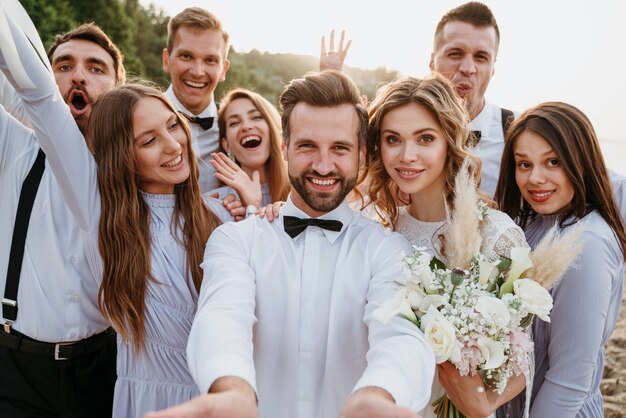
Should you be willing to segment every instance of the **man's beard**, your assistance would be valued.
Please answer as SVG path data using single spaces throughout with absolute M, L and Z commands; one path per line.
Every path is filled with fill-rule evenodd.
M 357 176 L 348 179 L 336 173 L 330 173 L 324 176 L 320 175 L 314 171 L 310 171 L 301 174 L 298 178 L 289 174 L 289 178 L 292 185 L 307 205 L 317 212 L 330 212 L 339 206 L 354 187 L 357 180 Z M 326 193 L 312 190 L 307 186 L 307 176 L 313 176 L 319 178 L 337 178 L 339 183 L 338 187 L 335 191 Z

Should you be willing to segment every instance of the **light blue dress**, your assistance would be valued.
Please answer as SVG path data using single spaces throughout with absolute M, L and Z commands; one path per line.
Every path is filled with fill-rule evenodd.
M 530 418 L 559 417 L 595 418 L 604 416 L 602 395 L 599 389 L 604 367 L 604 346 L 614 329 L 621 304 L 624 273 L 624 259 L 617 239 L 613 231 L 599 213 L 593 211 L 578 222 L 585 222 L 584 248 L 574 264 L 551 290 L 554 301 L 550 324 L 536 319 L 533 325 L 535 344 L 535 374 L 531 402 Z M 536 216 L 525 229 L 528 242 L 534 249 L 549 228 L 557 221 L 555 216 Z M 498 412 L 498 417 L 519 417 L 522 403 L 519 396 Z
M 142 193 L 143 198 L 150 208 L 151 221 L 150 228 L 152 238 L 151 255 L 151 271 L 153 276 L 159 283 L 149 281 L 145 301 L 145 323 L 146 337 L 144 350 L 138 353 L 118 337 L 117 378 L 114 395 L 113 418 L 135 417 L 141 418 L 145 413 L 166 408 L 189 400 L 199 394 L 198 388 L 188 371 L 186 356 L 186 346 L 191 326 L 196 310 L 198 294 L 186 273 L 186 254 L 184 249 L 171 233 L 171 223 L 175 202 L 175 195 L 158 195 Z M 209 207 L 225 221 L 229 218 L 228 212 L 212 198 L 209 202 Z M 178 240 L 183 239 L 178 228 Z

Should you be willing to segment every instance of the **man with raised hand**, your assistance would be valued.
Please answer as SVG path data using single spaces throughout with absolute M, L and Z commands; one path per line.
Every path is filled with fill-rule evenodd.
M 170 75 L 171 83 L 165 94 L 177 110 L 189 120 L 193 146 L 199 165 L 200 172 L 199 181 L 201 192 L 205 193 L 218 187 L 219 183 L 214 175 L 215 171 L 211 164 L 211 154 L 219 150 L 219 131 L 217 123 L 217 108 L 214 98 L 214 93 L 218 83 L 224 80 L 230 64 L 227 58 L 229 47 L 229 35 L 223 30 L 221 22 L 212 14 L 203 8 L 190 7 L 171 18 L 168 24 L 168 33 L 167 48 L 163 50 L 163 70 Z
M 65 200 L 59 184 L 47 166 L 44 155 L 40 152 L 35 133 L 17 121 L 4 110 L 0 110 L 0 230 L 4 232 L 0 241 L 0 288 L 3 293 L 2 306 L 3 328 L 0 332 L 0 409 L 2 416 L 21 417 L 43 416 L 48 417 L 73 416 L 110 417 L 115 379 L 116 338 L 98 309 L 98 281 L 94 281 L 87 262 L 80 229 Z M 100 28 L 86 23 L 56 38 L 48 54 L 57 85 L 79 128 L 85 129 L 93 105 L 100 95 L 126 81 L 121 53 Z M 12 110 L 19 111 L 20 103 L 10 96 L 10 90 L 2 88 L 2 102 L 8 101 Z M 3 52 L 0 65 L 8 78 L 13 75 L 7 70 Z
M 204 280 L 187 350 L 191 372 L 204 395 L 172 409 L 149 415 L 153 418 L 180 417 L 342 418 L 395 417 L 416 418 L 415 413 L 427 404 L 434 371 L 434 356 L 419 329 L 399 316 L 384 326 L 373 318 L 373 311 L 397 292 L 396 279 L 403 273 L 399 255 L 412 249 L 406 240 L 350 208 L 345 196 L 355 187 L 360 161 L 364 159 L 367 118 L 358 90 L 352 81 L 338 71 L 328 70 L 291 81 L 281 96 L 282 123 L 292 193 L 274 223 L 257 217 L 238 223 L 226 224 L 217 229 L 208 241 L 203 264 Z

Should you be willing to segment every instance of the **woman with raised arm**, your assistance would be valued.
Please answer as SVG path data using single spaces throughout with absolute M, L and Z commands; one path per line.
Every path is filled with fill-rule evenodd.
M 493 203 L 478 191 L 480 160 L 469 152 L 467 143 L 470 138 L 469 121 L 465 108 L 455 93 L 454 86 L 441 76 L 435 75 L 423 79 L 405 78 L 392 82 L 380 89 L 369 110 L 370 130 L 365 175 L 365 188 L 368 194 L 368 205 L 373 205 L 382 222 L 401 233 L 415 246 L 424 248 L 447 265 L 450 255 L 446 251 L 446 207 L 455 208 L 455 183 L 460 170 L 464 167 L 475 181 L 473 186 L 485 204 Z M 445 392 L 459 410 L 468 416 L 489 416 L 499 406 L 513 397 L 525 387 L 524 375 L 513 377 L 501 395 L 484 386 L 480 376 L 461 376 L 454 366 L 444 362 L 437 369 L 431 401 L 437 400 Z M 527 247 L 522 230 L 505 214 L 491 208 L 486 208 L 480 231 L 482 238 L 481 252 L 491 262 L 511 256 L 510 252 L 513 247 Z M 421 413 L 423 417 L 436 417 L 433 407 L 429 406 Z M 409 196 L 406 205 L 399 207 L 400 195 Z
M 198 394 L 198 389 L 189 373 L 186 360 L 186 345 L 196 306 L 202 275 L 200 264 L 208 237 L 221 222 L 216 213 L 226 220 L 230 217 L 218 201 L 202 198 L 198 185 L 198 171 L 186 124 L 160 91 L 143 85 L 129 84 L 102 95 L 93 107 L 86 135 L 93 154 L 89 150 L 54 82 L 22 33 L 11 22 L 11 30 L 24 67 L 37 89 L 22 89 L 15 85 L 52 170 L 57 178 L 69 206 L 85 234 L 85 249 L 94 280 L 102 280 L 99 293 L 101 309 L 118 333 L 117 381 L 115 386 L 113 417 L 141 417 L 148 412 L 184 402 Z
M 210 192 L 218 193 L 220 197 L 230 194 L 236 194 L 247 208 L 247 214 L 255 213 L 258 208 L 279 201 L 285 201 L 290 189 L 286 165 L 282 157 L 284 146 L 280 126 L 280 116 L 272 104 L 257 93 L 243 89 L 234 89 L 225 96 L 219 104 L 218 121 L 222 152 L 214 155 L 212 163 L 216 171 L 216 177 L 226 185 Z
M 622 298 L 626 233 L 614 196 L 597 137 L 589 120 L 579 109 L 564 103 L 552 102 L 541 104 L 526 111 L 511 126 L 506 139 L 496 197 L 501 209 L 517 220 L 524 231 L 529 244 L 534 248 L 550 228 L 556 224 L 562 233 L 578 223 L 583 225 L 583 249 L 574 264 L 551 290 L 554 305 L 549 323 L 534 320 L 533 329 L 535 344 L 535 373 L 531 402 L 530 417 L 601 417 L 604 413 L 600 387 L 604 364 L 604 346 L 614 329 Z M 502 410 L 502 416 L 519 417 L 522 400 L 517 398 L 507 406 L 509 411 Z

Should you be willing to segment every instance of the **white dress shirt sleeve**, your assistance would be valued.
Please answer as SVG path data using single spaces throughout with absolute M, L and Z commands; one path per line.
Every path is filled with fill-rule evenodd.
M 24 34 L 10 19 L 9 24 L 19 57 L 31 80 L 38 88 L 32 89 L 23 89 L 17 85 L 6 65 L 4 55 L 0 53 L 0 67 L 21 99 L 28 119 L 31 123 L 39 143 L 46 155 L 46 159 L 63 191 L 67 204 L 82 229 L 88 231 L 97 230 L 100 212 L 100 199 L 97 184 L 96 163 L 87 147 L 83 136 L 62 99 L 52 75 L 44 65 Z
M 30 124 L 24 110 L 22 102 L 19 96 L 4 74 L 0 74 L 0 105 L 2 105 L 9 114 L 26 126 L 30 128 Z
M 411 248 L 407 241 L 397 233 L 381 232 L 388 235 L 386 239 L 374 240 L 379 243 L 369 258 L 372 268 L 373 274 L 367 294 L 364 321 L 368 328 L 369 349 L 367 353 L 367 367 L 354 390 L 372 386 L 382 388 L 389 392 L 398 405 L 418 411 L 424 408 L 429 400 L 435 368 L 435 359 L 433 351 L 428 345 L 421 331 L 409 321 L 399 316 L 393 318 L 384 326 L 373 317 L 373 311 L 386 301 L 393 298 L 399 287 L 395 280 L 403 275 L 400 257 L 401 252 L 409 253 Z
M 202 393 L 206 393 L 218 377 L 233 376 L 244 379 L 256 390 L 255 373 L 253 357 L 253 326 L 256 321 L 255 312 L 255 275 L 249 264 L 249 246 L 245 236 L 253 236 L 255 218 L 244 223 L 227 223 L 215 230 L 208 240 L 201 266 L 204 271 L 204 277 L 199 297 L 198 310 L 193 323 L 187 347 L 188 363 L 190 371 Z

